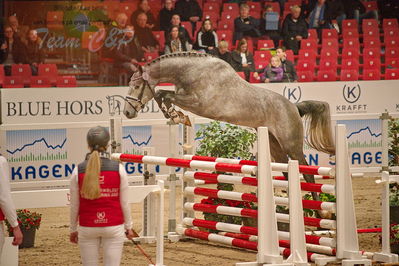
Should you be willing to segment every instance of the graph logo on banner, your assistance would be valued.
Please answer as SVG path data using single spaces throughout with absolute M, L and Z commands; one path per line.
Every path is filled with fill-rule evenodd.
M 122 146 L 124 150 L 123 152 L 125 153 L 136 154 L 140 154 L 142 153 L 141 149 L 143 147 L 151 145 L 152 133 L 152 127 L 150 126 L 125 126 L 127 127 L 123 127 Z
M 7 146 L 7 157 L 9 162 L 45 161 L 58 160 L 64 160 L 68 159 L 66 145 L 67 140 L 66 133 L 66 129 L 48 129 L 44 130 L 12 130 L 6 132 Z
M 347 133 L 348 144 L 349 148 L 378 148 L 382 146 L 381 139 L 381 124 L 380 120 L 376 119 L 371 119 L 367 120 L 343 120 L 337 121 L 337 123 L 346 125 Z

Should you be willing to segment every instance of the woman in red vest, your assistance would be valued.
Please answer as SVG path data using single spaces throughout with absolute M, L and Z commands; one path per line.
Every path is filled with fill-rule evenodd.
M 75 168 L 71 177 L 70 192 L 71 197 L 70 228 L 70 242 L 79 244 L 83 265 L 98 265 L 99 251 L 101 245 L 103 249 L 103 255 L 104 265 L 109 266 L 120 265 L 120 263 L 125 235 L 130 239 L 137 236 L 132 230 L 132 222 L 129 202 L 128 201 L 128 186 L 127 175 L 123 165 L 109 159 L 106 152 L 110 138 L 108 130 L 103 127 L 98 126 L 90 129 L 87 135 L 87 140 L 90 151 L 85 160 Z
M 22 242 L 23 236 L 18 223 L 16 211 L 13 203 L 11 197 L 9 179 L 9 167 L 7 161 L 4 157 L 0 155 L 0 258 L 1 256 L 5 238 L 4 223 L 5 217 L 9 223 L 12 227 L 13 232 L 14 236 L 13 245 L 20 245 Z

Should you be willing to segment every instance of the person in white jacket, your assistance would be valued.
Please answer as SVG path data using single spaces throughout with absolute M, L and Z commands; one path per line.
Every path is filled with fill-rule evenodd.
M 120 265 L 125 234 L 130 239 L 137 236 L 132 229 L 132 222 L 129 202 L 128 201 L 128 186 L 127 175 L 123 166 L 117 162 L 110 160 L 107 155 L 106 151 L 110 138 L 108 130 L 103 127 L 98 126 L 90 129 L 87 135 L 87 140 L 90 152 L 86 157 L 86 159 L 75 168 L 72 174 L 70 182 L 71 207 L 70 218 L 70 242 L 79 244 L 80 251 L 83 265 L 86 266 L 98 265 L 99 251 L 101 245 L 103 249 L 103 258 L 105 266 L 116 266 Z
M 13 233 L 14 237 L 12 244 L 15 245 L 20 245 L 23 239 L 23 235 L 20 229 L 14 204 L 11 197 L 9 179 L 9 167 L 6 158 L 0 155 L 0 256 L 1 254 L 5 239 L 4 220 L 6 218 L 12 228 Z

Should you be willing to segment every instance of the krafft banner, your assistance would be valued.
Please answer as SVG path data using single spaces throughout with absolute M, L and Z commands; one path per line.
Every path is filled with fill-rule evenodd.
M 3 123 L 0 127 L 0 152 L 8 159 L 10 166 L 10 174 L 12 181 L 31 181 L 67 178 L 76 164 L 82 161 L 87 151 L 86 134 L 90 127 L 99 124 L 107 127 L 111 113 L 123 117 L 123 98 L 128 91 L 128 87 L 97 87 L 88 88 L 11 89 L 1 90 L 1 111 Z M 398 112 L 398 103 L 399 99 L 398 80 L 369 82 L 332 82 L 320 83 L 258 84 L 263 88 L 272 90 L 283 95 L 294 103 L 306 100 L 321 100 L 329 102 L 332 115 L 339 118 L 335 123 L 345 124 L 347 128 L 347 136 L 350 153 L 350 161 L 353 167 L 364 166 L 376 166 L 381 164 L 381 126 L 377 116 L 373 119 L 355 118 L 357 114 L 377 114 L 385 111 Z M 141 153 L 143 147 L 155 147 L 156 153 L 161 156 L 168 156 L 169 148 L 169 133 L 167 123 L 155 102 L 151 101 L 136 120 L 123 120 L 122 137 L 123 153 Z M 328 156 L 306 147 L 304 149 L 308 162 L 312 165 L 333 165 Z M 130 175 L 140 175 L 143 171 L 143 164 L 128 163 L 124 166 Z M 157 172 L 167 174 L 169 168 L 158 166 Z M 181 145 L 181 140 L 177 140 L 175 145 Z

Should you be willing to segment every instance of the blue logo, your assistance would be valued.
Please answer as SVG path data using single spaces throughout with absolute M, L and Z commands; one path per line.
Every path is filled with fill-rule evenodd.
M 283 96 L 287 98 L 287 99 L 293 103 L 297 103 L 300 101 L 302 94 L 300 86 L 292 88 L 290 87 L 284 87 L 283 94 Z
M 354 103 L 358 101 L 360 97 L 361 93 L 361 89 L 359 84 L 357 85 L 352 87 L 347 85 L 344 85 L 343 90 L 343 94 L 345 101 L 347 101 L 349 103 Z

